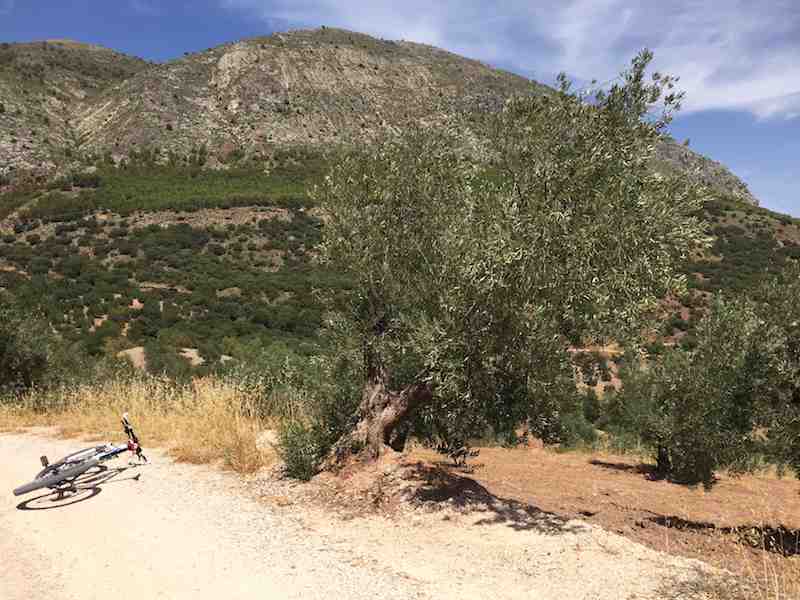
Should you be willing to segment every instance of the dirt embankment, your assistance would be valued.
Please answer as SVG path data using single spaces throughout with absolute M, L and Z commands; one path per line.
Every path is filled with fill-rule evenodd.
M 79 443 L 28 435 L 0 434 L 0 491 L 0 549 L 5 571 L 0 580 L 0 595 L 4 600 L 105 599 L 109 597 L 178 598 L 438 598 L 640 599 L 669 597 L 669 590 L 687 589 L 710 572 L 702 563 L 658 552 L 579 520 L 561 518 L 519 503 L 476 497 L 473 505 L 425 510 L 435 498 L 418 497 L 420 507 L 395 517 L 342 515 L 317 503 L 303 503 L 299 485 L 277 480 L 264 471 L 247 479 L 207 467 L 176 464 L 162 453 L 150 451 L 151 465 L 129 468 L 122 459 L 108 463 L 108 470 L 87 475 L 77 495 L 58 500 L 42 491 L 14 499 L 10 490 L 33 477 L 42 453 L 54 458 L 75 450 Z

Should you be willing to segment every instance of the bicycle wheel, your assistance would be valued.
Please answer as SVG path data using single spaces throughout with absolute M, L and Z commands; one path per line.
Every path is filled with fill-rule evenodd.
M 98 465 L 100 461 L 97 457 L 106 446 L 98 446 L 79 451 L 71 454 L 56 463 L 50 465 L 38 473 L 34 480 L 13 490 L 13 495 L 18 496 L 39 489 L 47 487 L 54 487 L 66 480 L 73 479 L 93 467 Z

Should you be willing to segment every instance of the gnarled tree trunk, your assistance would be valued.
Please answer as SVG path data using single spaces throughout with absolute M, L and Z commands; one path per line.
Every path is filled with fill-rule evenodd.
M 392 391 L 387 388 L 388 376 L 383 367 L 372 365 L 362 391 L 362 397 L 359 409 L 359 420 L 352 432 L 343 436 L 333 448 L 322 468 L 333 469 L 349 456 L 357 453 L 371 459 L 377 458 L 388 447 L 396 451 L 402 451 L 408 433 L 407 420 L 415 409 L 429 401 L 432 397 L 431 391 L 427 383 L 415 383 L 399 391 Z

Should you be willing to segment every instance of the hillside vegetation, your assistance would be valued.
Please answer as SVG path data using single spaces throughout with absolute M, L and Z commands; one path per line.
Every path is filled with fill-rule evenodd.
M 102 166 L 90 176 L 64 178 L 44 190 L 6 194 L 0 224 L 0 286 L 40 309 L 66 338 L 87 348 L 94 356 L 145 346 L 153 368 L 175 373 L 191 371 L 191 364 L 179 355 L 184 348 L 198 348 L 206 369 L 223 355 L 243 358 L 262 345 L 278 342 L 308 353 L 316 346 L 321 314 L 314 290 L 339 289 L 348 283 L 314 265 L 309 251 L 319 242 L 322 223 L 306 189 L 321 180 L 327 160 L 319 154 L 300 150 L 279 155 L 269 175 L 248 166 L 221 171 L 134 161 L 125 169 Z M 692 347 L 696 324 L 711 294 L 746 292 L 782 269 L 788 259 L 800 257 L 800 224 L 796 219 L 723 197 L 706 202 L 702 215 L 709 223 L 714 242 L 710 251 L 683 266 L 690 285 L 689 295 L 665 305 L 660 341 Z
M 186 347 L 198 352 L 205 370 L 224 356 L 238 358 L 253 353 L 250 344 L 280 342 L 307 352 L 318 342 L 316 332 L 321 318 L 317 292 L 347 285 L 337 276 L 323 271 L 310 260 L 323 223 L 307 192 L 348 149 L 418 121 L 433 125 L 465 110 L 475 134 L 485 119 L 513 95 L 552 95 L 552 88 L 433 47 L 382 40 L 349 31 L 323 28 L 283 33 L 226 44 L 158 65 L 92 45 L 60 40 L 0 46 L 0 157 L 0 233 L 0 285 L 40 308 L 65 338 L 99 356 L 145 346 L 152 367 L 177 372 L 187 369 Z M 663 136 L 657 145 L 653 167 L 667 176 L 680 175 L 707 186 L 715 198 L 706 208 L 718 242 L 712 251 L 685 268 L 696 292 L 666 305 L 663 341 L 692 345 L 694 324 L 711 291 L 749 288 L 766 272 L 775 272 L 794 251 L 798 230 L 792 219 L 757 209 L 745 185 L 722 166 Z
M 336 290 L 346 284 L 340 278 L 312 264 L 310 251 L 319 241 L 321 223 L 304 191 L 322 173 L 308 168 L 313 159 L 306 157 L 302 172 L 293 167 L 295 157 L 288 157 L 268 175 L 254 170 L 212 171 L 138 165 L 122 170 L 99 170 L 91 179 L 61 182 L 57 189 L 20 196 L 20 207 L 0 237 L 0 287 L 10 290 L 19 301 L 38 308 L 64 338 L 98 357 L 143 345 L 150 369 L 178 374 L 189 371 L 191 365 L 179 355 L 185 348 L 197 348 L 208 366 L 224 355 L 241 360 L 274 344 L 305 354 L 316 349 L 321 312 L 313 290 Z

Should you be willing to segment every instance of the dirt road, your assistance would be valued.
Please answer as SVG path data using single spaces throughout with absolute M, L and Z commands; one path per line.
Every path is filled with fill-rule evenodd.
M 360 518 L 343 521 L 320 509 L 298 504 L 281 508 L 259 500 L 253 480 L 245 487 L 239 477 L 210 468 L 174 463 L 161 453 L 150 451 L 151 465 L 127 468 L 126 459 L 107 462 L 108 470 L 86 479 L 78 496 L 60 501 L 40 490 L 18 499 L 10 491 L 31 478 L 43 453 L 54 459 L 76 449 L 80 443 L 27 435 L 0 435 L 0 595 L 3 600 L 81 600 L 118 598 L 169 599 L 319 598 L 345 600 L 365 598 L 486 598 L 589 599 L 662 598 L 679 582 L 691 582 L 702 576 L 703 564 L 661 554 L 584 523 L 514 513 L 497 507 L 490 512 L 410 514 L 407 519 Z

